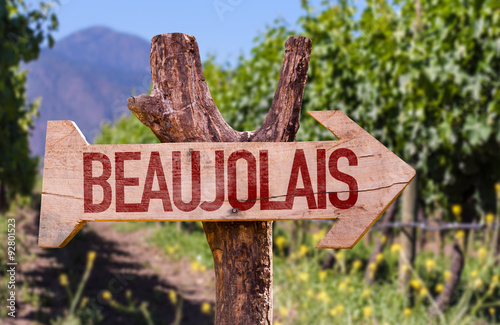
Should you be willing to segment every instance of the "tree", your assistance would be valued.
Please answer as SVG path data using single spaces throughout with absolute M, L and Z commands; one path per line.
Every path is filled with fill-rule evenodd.
M 37 103 L 27 103 L 25 91 L 26 71 L 20 71 L 20 63 L 34 60 L 39 56 L 41 46 L 46 39 L 51 47 L 54 42 L 50 32 L 56 29 L 58 22 L 56 16 L 51 11 L 51 3 L 41 3 L 38 9 L 31 9 L 23 0 L 0 0 L 0 32 L 3 36 L 0 40 L 0 101 L 1 105 L 0 116 L 0 128 L 2 132 L 0 139 L 0 211 L 6 210 L 10 201 L 16 194 L 29 194 L 35 181 L 38 159 L 30 156 L 28 140 L 29 130 L 36 112 Z

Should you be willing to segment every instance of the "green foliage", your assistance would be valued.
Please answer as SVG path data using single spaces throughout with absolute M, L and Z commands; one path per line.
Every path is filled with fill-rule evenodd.
M 158 143 L 159 141 L 151 131 L 137 119 L 135 115 L 132 114 L 128 115 L 123 115 L 118 119 L 111 123 L 106 122 L 101 125 L 101 133 L 96 137 L 95 142 L 97 144 L 130 144 L 153 143 Z
M 500 4 L 496 1 L 479 1 L 465 2 L 456 0 L 438 1 L 422 0 L 420 10 L 415 7 L 415 1 L 399 1 L 397 11 L 385 1 L 370 1 L 358 20 L 354 19 L 355 9 L 343 1 L 337 6 L 329 6 L 317 15 L 309 15 L 302 19 L 303 34 L 314 41 L 308 85 L 305 94 L 304 105 L 307 110 L 341 109 L 401 157 L 414 165 L 419 176 L 419 189 L 426 203 L 439 203 L 443 208 L 454 202 L 462 202 L 474 195 L 484 210 L 494 211 L 494 182 L 500 178 L 500 132 Z
M 35 182 L 38 160 L 29 156 L 28 134 L 36 111 L 37 103 L 26 103 L 25 87 L 26 73 L 19 70 L 21 61 L 28 62 L 37 58 L 39 54 L 41 45 L 46 39 L 51 47 L 54 43 L 50 32 L 56 29 L 58 24 L 56 16 L 51 11 L 51 3 L 41 2 L 38 9 L 33 9 L 21 0 L 0 0 L 0 33 L 2 37 L 0 41 L 0 101 L 1 105 L 0 114 L 0 128 L 2 132 L 0 139 L 0 210 L 5 210 L 9 201 L 18 193 L 25 195 L 29 194 Z
M 429 308 L 435 304 L 435 300 L 449 279 L 449 259 L 439 257 L 428 251 L 422 251 L 417 255 L 408 289 L 412 290 L 412 299 L 407 299 L 405 295 L 398 291 L 398 267 L 401 245 L 397 243 L 390 244 L 377 258 L 373 266 L 373 271 L 379 275 L 375 284 L 369 286 L 364 279 L 365 268 L 372 268 L 368 263 L 372 247 L 360 241 L 352 250 L 321 250 L 313 248 L 329 229 L 328 225 L 314 225 L 295 252 L 290 255 L 284 253 L 285 248 L 291 244 L 288 235 L 290 226 L 288 222 L 279 221 L 274 224 L 275 230 L 273 271 L 274 290 L 274 324 L 463 324 L 496 323 L 500 306 L 499 299 L 500 295 L 499 270 L 495 266 L 499 259 L 483 244 L 490 243 L 487 236 L 483 238 L 480 231 L 474 244 L 474 254 L 468 258 L 464 271 L 464 275 L 457 288 L 459 294 L 453 297 L 450 308 L 433 318 L 428 312 Z M 206 243 L 205 235 L 200 227 L 190 232 L 177 229 L 174 223 L 165 223 L 163 227 L 155 229 L 149 240 L 164 251 L 166 255 L 175 259 L 184 258 L 190 261 L 190 269 L 183 270 L 191 275 L 210 271 L 213 266 L 210 249 Z M 322 265 L 328 253 L 336 254 L 334 267 L 323 270 Z M 450 233 L 446 240 L 447 246 L 452 244 L 454 234 Z M 373 237 L 378 237 L 380 233 L 374 233 Z
M 303 0 L 303 6 L 307 13 L 299 20 L 303 31 L 297 34 L 311 38 L 313 46 L 303 104 L 302 125 L 297 136 L 297 140 L 320 140 L 331 136 L 304 112 L 311 110 L 340 109 L 401 157 L 415 166 L 418 174 L 421 197 L 430 211 L 437 206 L 448 208 L 453 202 L 463 202 L 474 197 L 483 211 L 494 211 L 494 182 L 500 179 L 500 74 L 500 6 L 497 1 L 481 1 L 465 2 L 457 0 L 435 1 L 422 0 L 420 9 L 415 8 L 415 1 L 400 1 L 394 6 L 385 1 L 369 1 L 358 19 L 355 8 L 346 1 L 335 4 L 325 3 L 318 13 Z M 230 123 L 237 129 L 252 129 L 259 126 L 272 102 L 272 92 L 276 87 L 285 39 L 294 34 L 279 21 L 257 40 L 250 59 L 240 59 L 236 69 L 211 70 L 206 76 L 217 104 Z M 223 80 L 222 96 L 216 93 L 221 81 L 213 84 L 211 80 Z
M 398 155 L 418 169 L 420 198 L 429 212 L 437 208 L 449 209 L 453 203 L 474 202 L 481 213 L 495 210 L 494 183 L 500 179 L 500 73 L 500 3 L 495 0 L 468 1 L 454 0 L 395 1 L 394 5 L 384 0 L 369 1 L 361 14 L 346 0 L 336 3 L 324 2 L 320 10 L 315 11 L 306 1 L 302 1 L 305 13 L 299 20 L 301 32 L 292 31 L 284 21 L 277 21 L 255 40 L 255 45 L 249 58 L 240 57 L 235 68 L 218 65 L 212 56 L 204 64 L 204 74 L 215 102 L 228 123 L 237 130 L 253 130 L 260 126 L 270 106 L 279 77 L 285 40 L 291 35 L 303 35 L 313 40 L 313 47 L 304 97 L 301 125 L 296 139 L 302 141 L 331 139 L 332 135 L 307 115 L 306 111 L 340 109 Z M 134 133 L 133 125 L 123 124 L 118 132 L 125 132 L 120 139 L 130 144 L 125 134 Z

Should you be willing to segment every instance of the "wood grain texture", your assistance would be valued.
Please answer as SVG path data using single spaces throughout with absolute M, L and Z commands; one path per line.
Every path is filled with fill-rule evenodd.
M 309 112 L 338 137 L 339 141 L 303 142 L 242 142 L 238 143 L 218 142 L 200 142 L 124 145 L 88 145 L 75 124 L 69 121 L 49 121 L 48 127 L 42 199 L 42 222 L 46 221 L 48 215 L 69 225 L 67 232 L 71 235 L 78 225 L 98 221 L 246 221 L 338 219 L 338 223 L 317 247 L 324 248 L 351 248 L 377 219 L 414 176 L 415 171 L 340 111 Z M 50 226 L 41 236 L 43 245 L 59 245 L 67 239 L 60 238 Z M 356 161 L 352 166 L 346 156 L 333 157 L 340 152 L 352 153 Z M 352 178 L 356 188 L 351 188 L 344 176 Z M 350 207 L 342 204 L 355 195 Z M 87 159 L 88 155 L 98 158 Z M 332 195 L 339 199 L 336 203 Z
M 298 129 L 302 98 L 305 85 L 312 44 L 311 40 L 303 37 L 290 37 L 285 44 L 285 52 L 280 77 L 271 108 L 262 126 L 254 132 L 236 132 L 225 122 L 212 99 L 204 78 L 197 42 L 193 36 L 176 33 L 155 36 L 152 40 L 151 55 L 151 62 L 153 85 L 151 96 L 143 95 L 128 100 L 129 109 L 146 125 L 150 127 L 162 142 L 204 141 L 209 142 L 294 141 Z M 216 324 L 272 324 L 272 239 L 271 234 L 272 222 L 244 223 L 233 223 L 229 226 L 203 222 L 208 242 L 214 254 L 215 269 L 217 282 Z M 267 287 L 247 281 L 248 287 L 241 286 L 241 275 L 247 272 L 262 272 L 262 276 L 268 277 Z M 253 238 L 253 244 L 247 247 L 248 254 L 234 251 L 240 238 Z M 243 294 L 250 305 L 245 308 L 248 314 L 243 318 L 234 316 L 240 314 L 241 306 L 233 303 Z M 245 269 L 245 257 L 250 256 L 253 249 L 261 253 L 252 263 L 252 270 Z M 233 287 L 238 287 L 238 293 L 225 290 Z M 220 237 L 227 238 L 224 242 L 213 240 Z M 216 256 L 215 252 L 225 252 L 220 256 Z
M 224 121 L 211 97 L 203 73 L 197 43 L 193 36 L 176 33 L 155 36 L 152 40 L 151 57 L 153 87 L 152 94 L 128 98 L 129 109 L 154 132 L 163 144 L 123 145 L 89 145 L 71 121 L 52 121 L 48 122 L 39 243 L 40 247 L 60 247 L 65 245 L 87 221 L 203 221 L 208 243 L 214 256 L 216 279 L 216 324 L 272 324 L 272 220 L 301 219 L 338 219 L 337 223 L 317 247 L 322 248 L 352 248 L 414 176 L 416 172 L 340 111 L 309 112 L 338 137 L 340 141 L 293 143 L 298 127 L 303 94 L 312 44 L 308 38 L 292 37 L 287 40 L 281 74 L 271 107 L 262 126 L 254 131 L 236 132 Z

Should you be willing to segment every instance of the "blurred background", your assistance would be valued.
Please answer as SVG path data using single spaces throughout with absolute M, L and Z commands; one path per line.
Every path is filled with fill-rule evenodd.
M 149 57 L 150 39 L 157 34 L 181 32 L 197 37 L 204 71 L 212 96 L 227 122 L 238 131 L 258 129 L 270 107 L 278 81 L 287 37 L 298 35 L 312 39 L 313 45 L 297 141 L 331 140 L 334 136 L 307 115 L 306 111 L 340 109 L 417 170 L 417 177 L 353 250 L 314 250 L 315 246 L 332 226 L 332 222 L 286 221 L 274 222 L 274 324 L 496 324 L 500 322 L 499 256 L 500 148 L 500 4 L 499 0 L 247 1 L 243 0 L 107 2 L 73 0 L 45 1 L 0 0 L 0 214 L 0 264 L 5 265 L 13 254 L 9 252 L 8 223 L 16 222 L 16 318 L 9 317 L 7 307 L 0 308 L 1 324 L 213 324 L 215 293 L 212 256 L 200 223 L 88 223 L 64 249 L 44 250 L 37 248 L 38 225 L 46 120 L 74 120 L 90 143 L 158 143 L 152 132 L 127 111 L 126 98 L 151 91 Z M 0 297 L 4 303 L 10 294 L 6 267 L 1 266 Z

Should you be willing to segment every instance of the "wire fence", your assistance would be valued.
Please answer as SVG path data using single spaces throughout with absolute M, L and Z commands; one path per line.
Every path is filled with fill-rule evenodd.
M 380 230 L 384 228 L 417 228 L 425 230 L 433 231 L 454 230 L 480 230 L 493 229 L 500 228 L 500 223 L 487 224 L 465 223 L 446 223 L 431 225 L 421 222 L 405 223 L 393 222 L 395 223 L 378 224 L 374 225 L 370 230 Z

